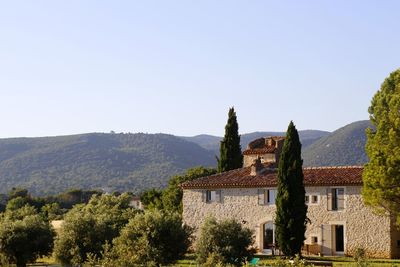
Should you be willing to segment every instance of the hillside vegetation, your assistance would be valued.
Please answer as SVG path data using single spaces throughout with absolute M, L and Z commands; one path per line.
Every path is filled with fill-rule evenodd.
M 180 137 L 188 141 L 193 142 L 199 145 L 208 150 L 213 151 L 217 156 L 219 153 L 219 147 L 222 137 L 215 136 L 211 135 L 206 135 L 202 134 L 204 135 L 199 135 L 191 137 Z M 326 131 L 314 130 L 304 130 L 299 132 L 299 134 L 303 149 L 307 147 L 322 137 L 329 135 L 330 133 Z M 285 135 L 285 132 L 251 132 L 253 133 L 241 134 L 241 144 L 242 150 L 245 150 L 248 144 L 252 141 L 258 138 L 269 136 L 281 136 Z
M 347 165 L 361 165 L 367 162 L 368 160 L 365 150 L 366 136 L 366 129 L 373 126 L 370 121 L 366 120 L 364 121 L 358 121 L 345 126 L 322 138 L 303 150 L 303 154 L 304 166 L 324 166 Z
M 215 166 L 216 162 L 213 154 L 196 144 L 181 139 L 171 135 L 161 134 L 109 134 L 93 133 L 78 135 L 53 137 L 0 139 L 0 193 L 4 193 L 16 186 L 28 188 L 33 195 L 47 195 L 62 192 L 71 188 L 77 188 L 88 189 L 99 188 L 111 191 L 132 191 L 137 192 L 147 188 L 154 187 L 158 188 L 166 186 L 169 178 L 174 175 L 182 172 L 188 168 L 200 165 L 207 166 Z

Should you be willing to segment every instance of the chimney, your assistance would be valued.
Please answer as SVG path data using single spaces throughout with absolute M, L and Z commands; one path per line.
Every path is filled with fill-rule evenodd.
M 261 163 L 261 160 L 259 156 L 258 158 L 253 161 L 253 163 L 250 168 L 251 169 L 250 174 L 251 176 L 255 176 L 259 174 L 263 171 L 264 167 Z

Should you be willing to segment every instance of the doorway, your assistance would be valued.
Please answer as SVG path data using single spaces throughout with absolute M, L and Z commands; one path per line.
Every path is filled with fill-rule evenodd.
M 334 226 L 335 238 L 335 252 L 338 253 L 343 253 L 344 251 L 344 226 L 342 225 L 336 225 Z
M 264 224 L 263 225 L 263 243 L 262 241 L 263 247 L 263 252 L 267 254 L 270 254 L 274 255 L 275 245 L 275 224 L 274 226 L 273 222 L 268 222 Z

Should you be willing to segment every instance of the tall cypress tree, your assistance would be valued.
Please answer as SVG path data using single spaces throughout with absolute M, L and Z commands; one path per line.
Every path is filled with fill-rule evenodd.
M 239 168 L 241 168 L 243 164 L 243 157 L 240 144 L 240 137 L 238 131 L 238 126 L 236 114 L 233 107 L 229 109 L 227 125 L 225 127 L 225 134 L 223 139 L 220 144 L 220 156 L 221 157 L 217 158 L 218 164 L 218 172 L 222 172 Z
M 306 215 L 307 211 L 307 206 L 305 203 L 305 194 L 304 181 L 302 166 L 303 162 L 301 158 L 301 145 L 298 133 L 292 121 L 291 121 L 288 127 L 279 163 L 277 178 L 276 219 L 275 218 L 276 232 L 276 238 L 279 248 L 284 255 L 292 257 L 301 252 L 301 248 L 305 239 L 306 224 L 308 220 Z

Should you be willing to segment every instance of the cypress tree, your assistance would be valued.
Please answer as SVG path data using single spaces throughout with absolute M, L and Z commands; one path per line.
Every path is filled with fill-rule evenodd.
M 301 158 L 301 145 L 298 133 L 292 121 L 291 121 L 288 127 L 278 167 L 277 182 L 276 215 L 275 223 L 276 227 L 276 238 L 278 246 L 284 255 L 292 257 L 301 253 L 301 248 L 305 239 L 306 224 L 308 220 L 306 215 L 307 211 L 307 207 L 305 203 L 305 195 L 304 180 L 302 168 L 303 162 Z
M 222 172 L 239 168 L 241 168 L 243 164 L 243 157 L 240 144 L 240 137 L 238 131 L 238 126 L 236 114 L 233 107 L 229 109 L 227 125 L 225 127 L 225 134 L 223 139 L 220 144 L 220 156 L 221 157 L 217 158 L 218 164 L 218 172 Z
M 375 94 L 369 107 L 370 119 L 375 129 L 367 129 L 367 136 L 366 151 L 370 160 L 365 166 L 363 174 L 363 198 L 366 204 L 371 206 L 378 211 L 384 212 L 389 211 L 393 216 L 397 217 L 397 224 L 400 225 L 400 133 L 400 68 L 390 74 L 381 85 L 381 89 Z

